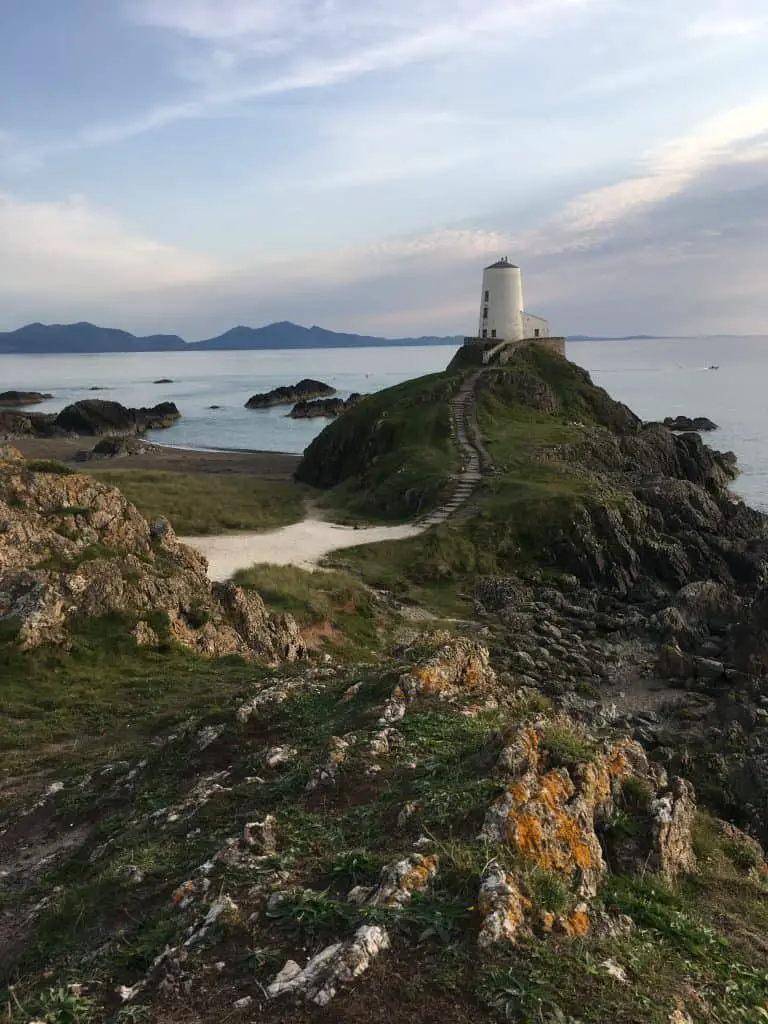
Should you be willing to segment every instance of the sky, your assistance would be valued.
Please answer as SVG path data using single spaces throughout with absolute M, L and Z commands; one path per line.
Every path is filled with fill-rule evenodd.
M 253 326 L 278 320 L 389 337 L 475 333 L 483 266 L 505 255 L 522 267 L 526 308 L 549 319 L 554 334 L 768 334 L 768 2 L 756 0 L 0 0 L 0 331 L 29 322 L 90 321 L 142 333 L 175 333 L 196 341 L 242 323 Z

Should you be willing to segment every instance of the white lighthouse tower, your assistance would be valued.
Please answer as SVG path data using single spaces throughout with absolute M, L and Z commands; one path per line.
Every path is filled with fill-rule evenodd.
M 518 341 L 524 339 L 524 312 L 521 269 L 504 257 L 484 269 L 483 275 L 478 337 L 510 341 Z
M 484 269 L 483 274 L 478 332 L 474 337 L 465 337 L 464 344 L 475 348 L 474 357 L 478 363 L 505 365 L 519 347 L 530 342 L 540 342 L 542 347 L 566 357 L 566 339 L 562 337 L 551 338 L 548 320 L 524 311 L 521 269 L 504 257 Z

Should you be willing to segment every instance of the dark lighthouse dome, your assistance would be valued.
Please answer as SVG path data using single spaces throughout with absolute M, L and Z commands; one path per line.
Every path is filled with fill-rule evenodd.
M 520 269 L 517 265 L 510 263 L 508 259 L 505 257 L 501 259 L 485 268 L 486 270 L 491 269 Z

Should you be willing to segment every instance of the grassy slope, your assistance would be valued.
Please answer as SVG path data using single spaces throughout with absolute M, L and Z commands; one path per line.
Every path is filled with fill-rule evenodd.
M 400 725 L 407 746 L 383 761 L 383 771 L 368 777 L 354 758 L 343 767 L 338 786 L 320 795 L 305 790 L 312 767 L 324 761 L 329 737 L 371 727 L 371 708 L 392 691 L 399 667 L 393 663 L 341 669 L 314 692 L 303 692 L 242 725 L 232 715 L 232 696 L 249 690 L 242 666 L 211 666 L 167 651 L 162 675 L 177 704 L 165 721 L 167 728 L 188 715 L 181 705 L 182 680 L 208 692 L 207 701 L 192 702 L 200 724 L 224 724 L 225 732 L 202 752 L 188 733 L 166 747 L 143 746 L 147 763 L 127 798 L 115 800 L 110 772 L 81 789 L 63 761 L 56 776 L 67 784 L 49 807 L 53 831 L 92 826 L 84 846 L 66 866 L 50 869 L 24 890 L 7 890 L 0 907 L 5 913 L 53 894 L 19 956 L 0 967 L 0 1007 L 11 1024 L 42 1018 L 51 1024 L 97 1021 L 219 1022 L 244 993 L 262 1002 L 261 991 L 289 956 L 306 956 L 366 921 L 382 921 L 392 932 L 393 950 L 332 1009 L 335 1022 L 456 1022 L 528 1021 L 549 1024 L 667 1024 L 678 995 L 692 1005 L 692 990 L 710 1010 L 697 1021 L 757 1022 L 768 995 L 768 982 L 759 937 L 768 929 L 764 889 L 733 862 L 703 815 L 696 838 L 703 874 L 672 888 L 653 880 L 609 878 L 602 892 L 605 903 L 631 915 L 639 929 L 626 940 L 533 940 L 494 954 L 477 955 L 476 878 L 491 854 L 474 840 L 485 810 L 499 789 L 492 770 L 498 753 L 499 729 L 509 725 L 511 712 L 467 716 L 440 701 L 419 700 Z M 273 914 L 251 920 L 253 875 L 221 865 L 212 877 L 217 890 L 232 894 L 243 914 L 218 926 L 211 947 L 193 953 L 187 968 L 197 979 L 192 1002 L 186 997 L 121 1012 L 110 995 L 116 985 L 135 982 L 167 944 L 183 939 L 184 917 L 170 899 L 174 890 L 246 823 L 269 813 L 277 816 L 280 850 L 261 869 L 286 868 L 299 891 Z M 399 913 L 362 911 L 342 898 L 351 885 L 375 883 L 380 869 L 410 845 L 392 826 L 400 808 L 412 801 L 420 806 L 420 832 L 434 837 L 441 868 L 433 889 Z M 228 787 L 197 812 L 193 820 L 158 828 L 144 817 L 183 798 L 196 777 L 229 768 Z M 125 651 L 97 687 L 127 689 L 148 670 L 158 673 L 157 653 Z M 327 1012 L 306 1014 L 280 1002 L 256 1013 L 263 1024 L 328 1020 Z M 68 982 L 84 982 L 106 995 L 107 1012 L 57 992 Z M 300 752 L 295 762 L 276 770 L 264 767 L 265 746 L 289 743 Z M 134 737 L 114 721 L 109 760 L 137 756 Z M 558 909 L 559 891 L 551 878 L 532 879 L 540 909 Z M 102 641 L 87 639 L 89 655 L 99 665 L 115 647 L 107 633 Z M 628 984 L 613 981 L 601 965 L 610 956 L 627 970 Z M 107 751 L 82 750 L 83 768 L 100 769 Z M 125 882 L 128 869 L 144 872 L 140 886 Z M 142 726 L 158 726 L 163 700 Z M 67 728 L 71 741 L 79 734 L 74 714 Z M 73 669 L 61 657 L 62 685 Z
M 42 773 L 67 784 L 46 811 L 53 834 L 91 827 L 84 846 L 68 864 L 50 869 L 24 887 L 0 890 L 0 917 L 49 897 L 20 953 L 0 968 L 0 1010 L 11 1024 L 42 1018 L 49 1024 L 125 1024 L 143 1020 L 171 1024 L 209 1024 L 233 1017 L 233 1000 L 250 993 L 256 1002 L 251 1015 L 265 1024 L 325 1021 L 418 1024 L 488 1024 L 495 1021 L 546 1024 L 668 1024 L 677 998 L 683 996 L 696 1022 L 754 1024 L 767 1018 L 768 980 L 763 955 L 768 927 L 765 893 L 701 814 L 695 841 L 703 873 L 674 887 L 649 879 L 611 877 L 602 888 L 605 904 L 631 915 L 638 929 L 625 940 L 532 940 L 493 955 L 477 955 L 477 877 L 491 854 L 474 840 L 499 784 L 493 773 L 501 731 L 515 718 L 547 705 L 467 716 L 440 701 L 420 700 L 399 725 L 407 745 L 382 762 L 383 771 L 370 777 L 354 757 L 342 768 L 338 787 L 322 794 L 306 792 L 307 777 L 326 758 L 328 739 L 373 726 L 372 709 L 392 692 L 400 667 L 382 658 L 367 627 L 355 636 L 360 663 L 341 667 L 315 690 L 306 690 L 239 725 L 232 709 L 271 673 L 236 659 L 208 662 L 173 648 L 138 649 L 117 619 L 80 626 L 71 651 L 43 650 L 21 654 L 0 638 L 0 748 L 3 752 L 0 827 L 13 820 L 28 777 Z M 420 597 L 446 610 L 462 610 L 461 590 L 477 572 L 515 563 L 531 519 L 542 532 L 558 527 L 570 501 L 591 500 L 594 486 L 555 458 L 540 462 L 539 455 L 578 436 L 572 421 L 592 422 L 601 416 L 570 376 L 559 384 L 560 415 L 549 416 L 509 405 L 493 388 L 482 397 L 480 417 L 501 474 L 478 495 L 477 520 L 435 530 L 414 542 L 346 551 L 343 558 L 403 596 Z M 381 867 L 413 846 L 394 826 L 398 811 L 409 802 L 419 803 L 422 833 L 434 837 L 441 867 L 434 888 L 396 917 L 379 912 L 393 936 L 393 949 L 329 1011 L 306 1013 L 283 1002 L 257 1009 L 263 989 L 290 955 L 300 960 L 372 917 L 342 898 L 351 885 L 374 883 Z M 250 917 L 254 876 L 218 866 L 213 885 L 233 895 L 243 914 L 218 926 L 211 948 L 193 954 L 188 967 L 197 980 L 191 997 L 120 1009 L 112 994 L 116 985 L 137 981 L 166 944 L 183 940 L 184 921 L 170 895 L 230 837 L 269 812 L 278 818 L 278 854 L 263 867 L 286 869 L 299 891 L 273 916 Z M 309 624 L 365 609 L 369 595 L 345 577 L 257 567 L 241 579 Z M 197 778 L 227 768 L 226 788 L 187 821 L 159 829 L 144 817 L 183 798 Z M 189 733 L 164 747 L 152 747 L 150 737 L 169 731 L 190 716 L 226 729 L 215 743 L 201 752 Z M 100 769 L 123 758 L 148 760 L 129 795 L 115 799 L 111 773 Z M 279 743 L 298 748 L 297 760 L 277 770 L 264 766 L 264 750 Z M 535 880 L 540 909 L 557 909 L 558 886 L 546 876 Z M 106 997 L 96 1005 L 68 993 L 63 985 L 86 980 Z M 627 984 L 613 980 L 602 965 L 610 957 L 627 970 Z M 360 484 L 364 504 L 376 497 L 375 477 Z M 145 873 L 140 886 L 125 883 L 128 868 Z M 79 788 L 79 772 L 93 771 L 95 784 Z M 380 480 L 395 504 L 398 481 Z M 416 443 L 406 473 L 422 462 Z M 282 667 L 279 674 L 289 678 L 306 670 Z M 357 501 L 352 487 L 339 502 Z
M 298 480 L 316 487 L 330 488 L 322 501 L 334 515 L 348 520 L 393 521 L 403 520 L 436 506 L 444 496 L 450 476 L 457 468 L 456 452 L 450 437 L 449 400 L 461 379 L 455 375 L 436 374 L 403 383 L 371 396 L 329 426 L 310 445 L 296 475 Z
M 120 489 L 149 520 L 162 515 L 169 519 L 177 533 L 187 535 L 212 534 L 235 530 L 268 530 L 299 521 L 303 518 L 310 489 L 290 482 L 262 480 L 246 474 L 218 474 L 112 469 L 88 469 L 91 475 Z
M 541 553 L 555 535 L 568 527 L 576 507 L 583 502 L 611 500 L 604 487 L 577 469 L 567 452 L 583 435 L 583 426 L 620 425 L 624 417 L 605 393 L 590 384 L 581 371 L 548 352 L 528 350 L 520 355 L 503 370 L 491 371 L 478 395 L 478 421 L 498 471 L 484 480 L 472 499 L 473 516 L 454 520 L 416 539 L 351 549 L 332 555 L 329 564 L 359 572 L 368 582 L 391 589 L 404 598 L 460 613 L 468 608 L 466 596 L 477 574 L 510 571 L 524 564 L 542 565 Z M 518 402 L 513 381 L 518 374 L 532 375 L 552 393 L 558 406 L 555 412 L 540 412 Z M 330 493 L 329 502 L 336 501 L 335 493 L 342 492 L 347 500 L 359 485 L 357 476 Z M 366 489 L 365 500 L 374 505 L 377 492 Z M 422 456 L 418 445 L 411 455 L 417 467 Z M 396 477 L 386 483 L 390 493 L 400 486 Z

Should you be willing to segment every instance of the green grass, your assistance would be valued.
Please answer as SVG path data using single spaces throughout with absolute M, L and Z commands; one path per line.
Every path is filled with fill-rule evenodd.
M 300 625 L 308 627 L 329 627 L 340 636 L 360 647 L 379 647 L 393 617 L 376 598 L 375 594 L 356 577 L 347 572 L 319 570 L 314 572 L 295 567 L 260 564 L 235 574 L 235 582 L 246 589 L 254 589 L 260 594 L 271 610 L 292 614 Z
M 63 463 L 55 460 L 41 459 L 32 459 L 27 462 L 25 468 L 29 471 L 39 473 L 44 473 L 58 475 L 73 475 L 76 471 L 70 467 Z
M 461 377 L 436 374 L 403 383 L 370 396 L 329 426 L 312 442 L 297 470 L 297 480 L 327 490 L 322 503 L 347 521 L 402 521 L 437 506 L 446 494 L 450 478 L 458 467 L 457 455 L 450 436 L 450 399 L 460 383 Z
M 181 535 L 213 534 L 236 530 L 268 530 L 302 520 L 306 504 L 311 494 L 310 489 L 288 481 L 270 481 L 243 474 L 180 473 L 168 471 L 95 469 L 87 471 L 96 478 L 119 489 L 150 521 L 164 515 Z
M 130 633 L 131 621 L 116 615 L 82 622 L 72 628 L 72 650 L 45 646 L 23 652 L 10 642 L 0 643 L 0 748 L 3 752 L 2 774 L 15 774 L 34 764 L 39 768 L 80 763 L 116 747 L 139 748 L 163 725 L 198 712 L 214 712 L 234 696 L 259 671 L 238 658 L 204 660 L 181 648 L 170 647 L 160 650 L 138 647 Z

